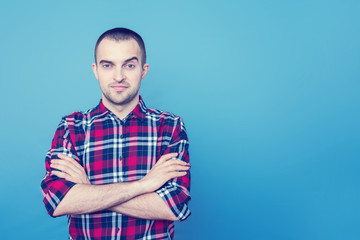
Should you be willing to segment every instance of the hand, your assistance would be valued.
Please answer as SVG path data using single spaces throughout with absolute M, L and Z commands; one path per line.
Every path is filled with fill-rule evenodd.
M 53 170 L 52 173 L 53 174 L 59 177 L 75 183 L 90 184 L 91 184 L 87 176 L 83 167 L 75 160 L 74 159 L 63 154 L 58 154 L 59 159 L 53 159 L 52 158 L 50 167 L 57 169 L 57 170 Z
M 190 164 L 178 159 L 172 159 L 177 157 L 178 153 L 171 153 L 169 154 L 163 155 L 153 167 L 147 174 L 144 178 L 138 181 L 143 183 L 147 192 L 153 192 L 159 188 L 168 181 L 173 178 L 185 176 L 190 168 Z

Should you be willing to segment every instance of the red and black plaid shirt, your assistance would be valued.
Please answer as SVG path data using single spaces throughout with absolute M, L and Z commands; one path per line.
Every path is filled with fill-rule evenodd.
M 47 211 L 52 216 L 55 209 L 66 194 L 75 184 L 51 174 L 50 160 L 58 158 L 57 153 L 63 153 L 77 160 L 84 168 L 91 183 L 96 185 L 135 181 L 144 177 L 162 155 L 175 152 L 180 153 L 178 158 L 189 163 L 188 149 L 189 145 L 185 127 L 181 118 L 169 113 L 147 108 L 140 97 L 139 104 L 125 119 L 121 120 L 104 106 L 101 101 L 98 106 L 85 112 L 76 112 L 68 116 L 64 117 L 57 128 L 51 147 L 46 156 L 46 173 L 41 185 Z M 174 222 L 165 220 L 153 220 L 139 219 L 107 210 L 95 213 L 68 216 L 70 239 L 173 239 L 174 233 Z M 170 180 L 156 192 L 163 199 L 180 221 L 184 220 L 191 214 L 188 208 L 190 185 L 190 175 Z

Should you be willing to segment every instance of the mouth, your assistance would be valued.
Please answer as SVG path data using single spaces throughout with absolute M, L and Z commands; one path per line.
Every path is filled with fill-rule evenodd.
M 115 85 L 110 87 L 116 91 L 123 91 L 127 89 L 129 87 L 125 86 L 119 85 Z

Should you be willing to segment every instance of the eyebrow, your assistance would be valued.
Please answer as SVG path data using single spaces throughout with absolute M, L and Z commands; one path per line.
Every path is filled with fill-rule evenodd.
M 99 64 L 103 64 L 106 63 L 114 65 L 114 62 L 107 60 L 100 60 Z M 134 57 L 127 59 L 123 62 L 126 63 L 127 63 L 133 60 L 135 60 L 139 62 L 138 58 L 137 57 Z
M 137 57 L 134 57 L 127 59 L 123 62 L 125 63 L 129 62 L 133 60 L 135 60 L 139 62 L 139 61 Z
M 114 63 L 112 61 L 106 60 L 102 60 L 98 63 L 101 64 L 105 63 L 112 64 L 113 66 Z

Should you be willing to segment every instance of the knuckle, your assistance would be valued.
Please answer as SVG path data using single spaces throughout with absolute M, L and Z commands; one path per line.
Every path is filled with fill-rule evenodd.
M 72 177 L 68 176 L 65 178 L 65 179 L 69 181 L 76 182 Z
M 173 164 L 178 164 L 179 162 L 179 160 L 177 159 L 172 159 L 171 162 Z

